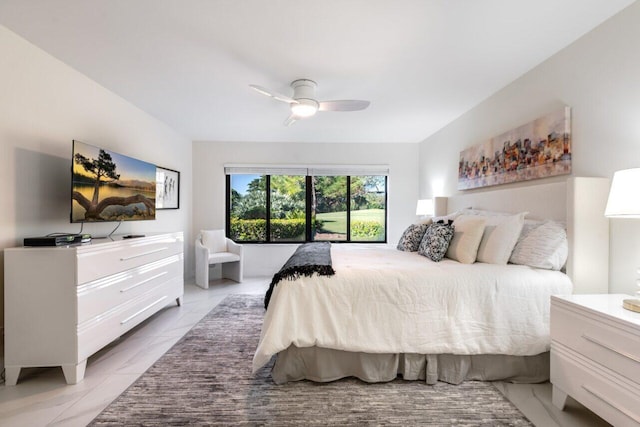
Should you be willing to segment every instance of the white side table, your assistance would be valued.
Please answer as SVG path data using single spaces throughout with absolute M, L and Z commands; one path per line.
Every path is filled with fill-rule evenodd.
M 622 308 L 622 300 L 630 296 L 614 294 L 551 296 L 551 349 L 550 358 L 551 368 L 550 377 L 553 388 L 552 402 L 557 407 L 563 410 L 568 394 L 613 425 L 640 426 L 640 314 Z

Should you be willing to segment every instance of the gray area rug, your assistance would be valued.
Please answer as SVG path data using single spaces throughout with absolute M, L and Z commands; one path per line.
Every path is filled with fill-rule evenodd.
M 274 384 L 270 377 L 271 363 L 253 376 L 251 372 L 251 360 L 259 339 L 264 310 L 262 296 L 232 294 L 216 307 L 92 422 L 92 426 L 113 425 L 376 425 L 489 426 L 529 426 L 533 425 L 489 382 L 466 382 L 456 386 L 442 383 L 431 386 L 419 381 L 406 381 L 399 379 L 386 383 L 368 384 L 355 379 L 345 379 L 331 383 L 293 382 L 280 386 Z

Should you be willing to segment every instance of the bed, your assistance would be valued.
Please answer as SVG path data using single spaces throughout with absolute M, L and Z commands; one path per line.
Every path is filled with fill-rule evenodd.
M 549 296 L 555 294 L 569 294 L 575 291 L 571 276 L 562 272 L 521 265 L 480 263 L 466 264 L 445 258 L 439 262 L 430 261 L 418 253 L 398 251 L 393 245 L 367 245 L 333 244 L 330 249 L 335 275 L 329 277 L 316 275 L 281 281 L 274 289 L 264 321 L 260 341 L 253 360 L 254 373 L 276 356 L 271 376 L 276 383 L 306 379 L 314 381 L 331 381 L 352 375 L 368 382 L 391 381 L 399 375 L 408 380 L 423 380 L 430 384 L 441 381 L 457 384 L 465 380 L 508 380 L 516 382 L 545 382 L 549 375 Z M 555 219 L 566 220 L 572 234 L 585 212 L 567 208 L 568 215 Z M 559 194 L 566 192 L 568 187 L 563 183 L 550 185 Z M 469 201 L 450 199 L 451 211 Z M 562 198 L 569 207 L 575 203 L 574 197 Z M 576 193 L 575 183 L 570 184 L 568 194 Z M 574 235 L 569 241 L 569 249 L 574 250 Z M 593 247 L 595 256 L 602 257 L 601 253 Z M 524 199 L 533 200 L 529 194 Z

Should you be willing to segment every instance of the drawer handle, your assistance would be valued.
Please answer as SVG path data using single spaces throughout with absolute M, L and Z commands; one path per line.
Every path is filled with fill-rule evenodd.
M 125 261 L 139 257 L 140 257 L 152 254 L 163 251 L 168 249 L 167 247 L 163 247 L 154 250 L 134 255 L 120 258 L 121 261 Z
M 583 333 L 581 337 L 595 344 L 605 348 L 633 361 L 640 363 L 640 358 L 634 355 L 624 351 L 616 349 L 604 343 L 597 339 Z
M 599 393 L 585 385 L 580 386 L 586 391 L 602 401 L 613 408 L 622 413 L 637 423 L 640 423 L 640 418 L 626 409 L 620 407 Z
M 120 322 L 122 326 L 123 325 L 142 313 L 147 310 L 158 304 L 167 298 L 167 296 L 163 296 L 154 302 L 143 308 L 125 319 Z
M 166 272 L 163 272 L 148 278 L 128 287 L 121 289 L 120 292 L 123 293 L 140 286 L 153 280 L 164 275 L 168 274 L 168 271 L 164 271 Z

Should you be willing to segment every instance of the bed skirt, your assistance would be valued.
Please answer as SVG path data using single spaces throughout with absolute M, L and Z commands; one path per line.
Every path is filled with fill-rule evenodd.
M 319 382 L 328 382 L 347 377 L 356 377 L 365 382 L 385 382 L 394 380 L 399 376 L 406 380 L 422 380 L 429 384 L 434 384 L 439 381 L 455 384 L 468 380 L 495 381 L 500 380 L 518 383 L 541 383 L 549 380 L 549 352 L 531 356 L 489 355 L 458 355 L 444 354 L 432 355 L 410 354 L 376 354 L 352 352 L 315 347 L 300 348 L 293 346 L 277 354 L 271 376 L 276 384 L 283 384 L 289 381 L 308 380 Z

